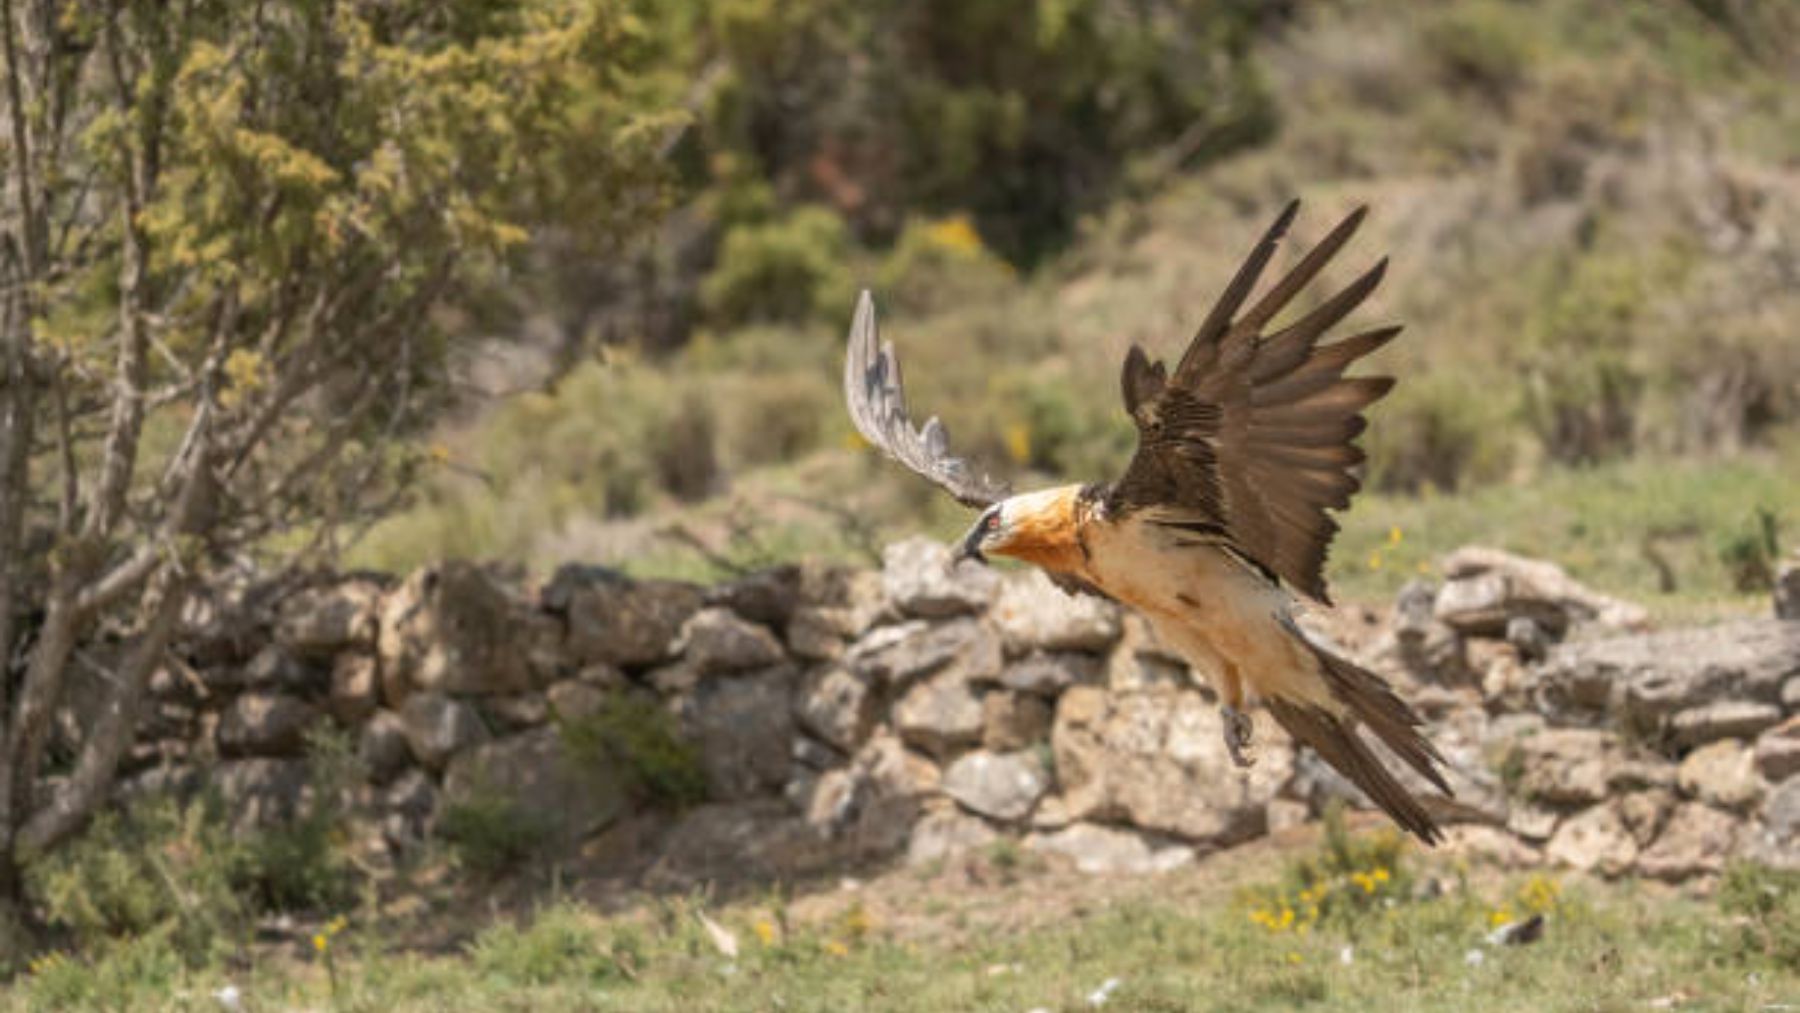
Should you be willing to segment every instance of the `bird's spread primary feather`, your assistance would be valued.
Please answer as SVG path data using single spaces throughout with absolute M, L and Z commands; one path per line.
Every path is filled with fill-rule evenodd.
M 1355 783 L 1399 824 L 1429 843 L 1442 836 L 1429 809 L 1394 777 L 1358 730 L 1365 727 L 1393 755 L 1447 795 L 1441 756 L 1419 730 L 1422 721 L 1380 678 L 1312 641 L 1292 619 L 1293 600 L 1282 584 L 1320 602 L 1329 602 L 1322 566 L 1337 526 L 1329 511 L 1344 509 L 1357 489 L 1362 453 L 1352 442 L 1366 425 L 1362 410 L 1392 389 L 1390 377 L 1344 378 L 1345 369 L 1395 338 L 1399 327 L 1382 327 L 1323 345 L 1326 334 L 1367 298 L 1383 277 L 1385 260 L 1278 331 L 1264 331 L 1347 243 L 1365 216 L 1358 208 L 1254 301 L 1250 300 L 1298 212 L 1296 201 L 1278 215 L 1209 312 L 1172 371 L 1133 346 L 1120 374 L 1122 399 L 1139 432 L 1139 445 L 1123 476 L 1109 485 L 1070 486 L 1013 496 L 948 454 L 947 440 L 935 418 L 920 431 L 909 422 L 893 349 L 877 346 L 872 303 L 866 292 L 859 303 L 846 364 L 846 396 L 857 427 L 876 447 L 971 505 L 1000 504 L 965 540 L 971 555 L 1003 554 L 1040 566 L 1065 589 L 1103 594 L 1139 610 L 1163 639 L 1213 682 L 1230 713 L 1252 701 L 1264 702 L 1280 725 Z

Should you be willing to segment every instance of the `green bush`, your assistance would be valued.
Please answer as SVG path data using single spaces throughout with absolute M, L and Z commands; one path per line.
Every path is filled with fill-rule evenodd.
M 967 215 L 957 214 L 939 219 L 911 218 L 883 261 L 877 274 L 877 290 L 885 304 L 911 311 L 922 312 L 978 298 L 992 298 L 994 293 L 1006 290 L 1016 282 L 1016 271 L 986 247 L 973 221 Z
M 495 792 L 478 790 L 468 798 L 448 805 L 437 821 L 435 833 L 450 845 L 453 852 L 465 867 L 483 876 L 497 876 L 516 868 L 537 853 L 551 836 L 552 828 L 544 817 Z
M 558 718 L 557 725 L 566 750 L 574 762 L 624 771 L 628 791 L 646 803 L 679 807 L 703 801 L 708 787 L 696 747 L 682 736 L 673 717 L 655 698 L 627 693 L 614 693 L 594 713 L 580 717 Z
M 242 930 L 249 912 L 235 888 L 248 858 L 245 846 L 235 839 L 218 798 L 206 795 L 184 802 L 168 795 L 142 799 L 127 810 L 102 812 L 84 834 L 28 867 L 29 890 L 49 923 L 70 933 L 82 948 L 97 948 L 109 940 L 154 936 L 187 963 L 198 964 L 210 958 Z
M 354 867 L 346 847 L 351 792 L 365 779 L 348 733 L 324 727 L 308 736 L 308 796 L 297 818 L 289 823 L 260 830 L 249 837 L 233 875 L 233 886 L 259 909 L 277 911 L 313 911 L 339 908 L 351 901 L 355 884 Z
M 828 208 L 807 205 L 773 221 L 741 225 L 728 230 L 723 239 L 717 264 L 700 285 L 700 299 L 711 321 L 726 327 L 757 323 L 803 323 L 810 320 L 845 320 L 854 295 L 852 278 L 847 263 L 851 245 L 848 229 L 842 219 Z

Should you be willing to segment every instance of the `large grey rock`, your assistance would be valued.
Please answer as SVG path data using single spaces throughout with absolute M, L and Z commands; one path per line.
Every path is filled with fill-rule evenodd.
M 675 651 L 702 675 L 707 675 L 764 668 L 784 660 L 783 649 L 778 639 L 766 627 L 744 620 L 728 609 L 710 606 L 697 612 L 686 621 L 677 638 Z
M 1583 871 L 1594 872 L 1610 877 L 1622 875 L 1629 871 L 1638 854 L 1638 846 L 1630 830 L 1614 806 L 1609 803 L 1591 807 L 1564 820 L 1546 845 L 1544 854 L 1550 861 Z
M 385 813 L 383 835 L 390 844 L 403 847 L 415 844 L 427 836 L 438 808 L 439 790 L 429 775 L 417 767 L 409 768 L 379 794 L 379 806 Z
M 949 549 L 940 543 L 924 538 L 913 538 L 888 545 L 883 553 L 882 579 L 885 595 L 901 613 L 910 616 L 933 618 L 975 613 L 985 609 L 995 597 L 1000 581 L 990 568 L 972 562 L 951 567 Z
M 784 785 L 790 774 L 790 746 L 795 730 L 792 712 L 796 675 L 790 667 L 778 666 L 753 673 L 702 681 L 681 706 L 682 721 L 690 738 L 698 745 L 711 798 L 732 801 L 776 792 Z
M 1771 783 L 1779 783 L 1800 772 L 1800 714 L 1777 726 L 1766 730 L 1755 742 L 1755 761 L 1759 772 Z
M 1034 569 L 1004 582 L 988 614 L 998 628 L 1008 654 L 1016 656 L 1033 650 L 1103 652 L 1119 639 L 1121 630 L 1117 607 L 1107 600 L 1093 595 L 1068 593 L 1055 586 L 1042 571 Z
M 1552 712 L 1589 711 L 1603 717 L 1621 717 L 1643 733 L 1664 733 L 1670 717 L 1680 711 L 1728 699 L 1775 701 L 1785 681 L 1800 672 L 1800 624 L 1771 620 L 1748 620 L 1717 625 L 1559 644 L 1537 674 L 1537 689 L 1544 706 Z
M 1111 696 L 1099 688 L 1076 686 L 1060 697 L 1052 737 L 1056 774 L 1069 815 L 1074 820 L 1127 821 L 1139 827 L 1208 843 L 1227 844 L 1259 835 L 1266 829 L 1266 805 L 1293 778 L 1294 758 L 1286 739 L 1258 713 L 1254 767 L 1245 770 L 1235 767 L 1226 752 L 1218 708 L 1194 691 L 1165 689 Z
M 991 844 L 998 836 L 994 829 L 980 818 L 968 815 L 954 808 L 947 808 L 925 813 L 913 827 L 907 846 L 906 860 L 908 864 L 916 865 L 947 859 Z
M 588 579 L 566 578 L 559 572 L 560 587 L 553 582 L 556 593 L 546 590 L 545 605 L 553 609 L 562 604 L 568 620 L 568 651 L 577 664 L 603 663 L 628 667 L 652 665 L 669 659 L 681 627 L 702 605 L 703 593 L 692 585 L 669 581 L 635 581 L 613 575 L 593 574 Z
M 383 589 L 372 580 L 352 579 L 333 584 L 304 589 L 283 599 L 277 608 L 274 635 L 276 643 L 298 655 L 322 659 L 343 650 L 353 649 L 366 651 L 374 648 L 377 629 L 377 612 Z
M 446 770 L 440 809 L 481 799 L 502 799 L 518 807 L 522 815 L 567 840 L 578 840 L 599 831 L 624 814 L 628 807 L 628 776 L 603 754 L 586 755 L 579 762 L 564 748 L 559 734 L 553 728 L 539 728 L 503 739 L 493 740 L 457 755 Z
M 1073 684 L 1094 685 L 1101 683 L 1103 669 L 1100 659 L 1088 654 L 1069 652 L 1035 652 L 1007 664 L 999 676 L 1000 685 L 1012 690 L 1053 698 Z
M 877 628 L 853 645 L 846 656 L 846 664 L 859 675 L 879 683 L 900 685 L 955 663 L 967 678 L 990 681 L 998 678 L 1002 664 L 1002 652 L 998 635 L 987 625 L 971 618 L 940 623 L 914 622 Z
M 1434 617 L 1460 634 L 1470 636 L 1503 637 L 1510 621 L 1517 618 L 1529 619 L 1553 636 L 1563 636 L 1573 619 L 1559 603 L 1536 597 L 1502 572 L 1486 572 L 1447 580 L 1439 592 L 1434 607 Z
M 804 679 L 795 703 L 796 715 L 803 728 L 846 753 L 853 752 L 867 736 L 874 722 L 878 699 L 865 679 L 842 667 L 827 666 L 810 672 Z
M 1670 816 L 1666 826 L 1653 844 L 1642 851 L 1637 860 L 1637 870 L 1640 874 L 1665 881 L 1679 881 L 1693 876 L 1718 872 L 1736 849 L 1739 833 L 1737 820 L 1730 815 L 1698 802 L 1681 804 Z
M 449 562 L 415 572 L 384 600 L 381 610 L 379 655 L 387 701 L 393 707 L 415 690 L 462 695 L 517 692 L 530 688 L 532 676 L 526 655 L 515 643 L 523 609 L 483 570 L 467 563 Z
M 306 695 L 316 692 L 323 685 L 322 669 L 305 661 L 278 643 L 268 643 L 256 652 L 236 675 L 235 679 L 229 678 L 229 670 L 220 670 L 228 677 L 216 684 L 225 687 L 240 686 L 255 689 L 282 691 Z
M 980 741 L 984 725 L 983 706 L 964 667 L 952 666 L 913 685 L 894 705 L 891 712 L 892 723 L 904 741 L 941 759 L 947 759 L 961 749 L 975 745 Z
M 1483 546 L 1465 546 L 1451 553 L 1442 563 L 1447 580 L 1446 591 L 1452 583 L 1491 577 L 1503 578 L 1505 585 L 1506 616 L 1525 615 L 1537 619 L 1546 630 L 1558 636 L 1569 622 L 1590 623 L 1613 629 L 1638 630 L 1648 623 L 1648 613 L 1642 606 L 1592 591 L 1554 564 Z M 1442 619 L 1446 610 L 1441 592 L 1437 612 Z M 1494 632 L 1504 632 L 1504 621 Z
M 1673 792 L 1660 787 L 1628 793 L 1618 798 L 1616 804 L 1619 815 L 1637 845 L 1641 848 L 1650 845 L 1666 824 L 1668 817 L 1674 810 L 1677 800 Z
M 552 718 L 551 709 L 544 693 L 527 692 L 486 697 L 479 700 L 479 711 L 497 735 L 505 735 L 544 724 Z M 552 685 L 548 692 L 555 692 L 556 686 L 578 682 L 570 679 Z M 581 683 L 591 690 L 598 688 Z
M 1038 696 L 997 689 L 988 692 L 982 699 L 984 725 L 982 743 L 985 748 L 998 752 L 1021 750 L 1047 741 L 1054 714 L 1052 703 Z
M 998 820 L 1015 821 L 1024 819 L 1049 787 L 1048 777 L 1035 753 L 1028 751 L 1009 753 L 994 753 L 983 750 L 966 754 L 944 770 L 942 784 L 943 792 L 969 810 Z
M 1711 743 L 1689 754 L 1679 765 L 1678 784 L 1684 794 L 1718 808 L 1746 812 L 1761 800 L 1766 787 L 1756 769 L 1753 751 L 1741 740 L 1729 739 Z
M 218 726 L 217 739 L 221 753 L 228 756 L 251 755 L 276 756 L 299 754 L 304 748 L 306 734 L 319 717 L 318 709 L 295 697 L 278 693 L 250 692 L 237 697 L 226 710 Z
M 929 759 L 906 748 L 896 735 L 879 729 L 861 748 L 846 767 L 821 774 L 807 806 L 808 821 L 818 832 L 847 841 L 856 853 L 870 856 L 893 854 L 906 846 L 929 798 L 939 792 L 942 773 Z
M 1751 700 L 1721 700 L 1677 711 L 1669 721 L 1669 730 L 1675 745 L 1681 748 L 1688 748 L 1723 739 L 1750 738 L 1781 721 L 1781 709 L 1773 703 Z
M 412 760 L 403 719 L 393 711 L 377 710 L 365 721 L 358 735 L 357 755 L 370 780 L 376 784 L 386 784 L 400 774 Z
M 1141 833 L 1092 823 L 1077 823 L 1052 832 L 1031 834 L 1023 845 L 1029 850 L 1043 854 L 1061 856 L 1071 861 L 1077 870 L 1086 874 L 1142 874 L 1166 872 L 1191 863 L 1195 858 L 1194 848 L 1179 843 L 1159 841 Z
M 590 717 L 603 709 L 612 692 L 576 678 L 557 681 L 547 689 L 542 697 L 545 710 L 559 721 L 576 721 Z
M 433 770 L 441 770 L 453 755 L 488 740 L 489 733 L 477 712 L 468 703 L 436 693 L 414 693 L 408 698 L 399 713 L 409 747 L 419 763 Z

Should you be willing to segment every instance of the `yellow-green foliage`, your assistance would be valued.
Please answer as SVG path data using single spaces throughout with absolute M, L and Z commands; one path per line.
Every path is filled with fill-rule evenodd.
M 770 322 L 803 323 L 814 320 L 837 320 L 846 316 L 853 297 L 851 277 L 846 261 L 850 247 L 849 234 L 841 218 L 827 208 L 808 205 L 774 221 L 740 225 L 725 232 L 717 265 L 700 286 L 700 299 L 713 322 L 727 326 Z
M 536 913 L 523 927 L 504 921 L 481 933 L 469 946 L 470 962 L 475 972 L 502 985 L 523 986 L 578 983 L 591 987 L 625 983 L 643 961 L 641 943 L 633 931 L 611 928 L 591 911 L 573 903 L 562 902 Z
M 246 856 L 245 847 L 234 838 L 217 799 L 202 797 L 185 803 L 164 795 L 142 800 L 126 811 L 102 813 L 85 834 L 29 867 L 30 889 L 50 922 L 68 932 L 84 948 L 97 949 L 109 940 L 144 938 L 192 963 L 204 962 L 236 938 L 250 909 L 236 889 Z
M 548 839 L 554 829 L 548 820 L 496 791 L 478 788 L 471 796 L 446 805 L 435 825 L 434 833 L 449 845 L 464 867 L 479 875 L 492 877 L 511 871 L 536 853 Z
M 1720 951 L 1728 960 L 1745 961 L 1765 958 L 1790 968 L 1800 968 L 1800 873 L 1741 861 L 1727 868 L 1718 892 L 1719 909 L 1734 920 L 1735 939 L 1721 940 Z

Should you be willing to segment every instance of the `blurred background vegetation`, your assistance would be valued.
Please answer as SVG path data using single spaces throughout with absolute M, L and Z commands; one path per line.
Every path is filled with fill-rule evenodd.
M 1453 0 L 1424 8 L 1391 0 L 1285 2 L 666 0 L 636 12 L 631 59 L 644 102 L 682 111 L 667 143 L 661 222 L 632 243 L 595 250 L 576 230 L 538 229 L 463 328 L 480 338 L 458 360 L 455 410 L 427 439 L 434 463 L 404 512 L 376 528 L 352 553 L 357 562 L 398 569 L 441 555 L 513 557 L 544 568 L 573 557 L 695 577 L 804 552 L 855 557 L 902 529 L 953 530 L 961 513 L 856 443 L 839 404 L 840 344 L 855 290 L 871 286 L 908 365 L 915 410 L 942 414 L 960 446 L 1021 483 L 1114 475 L 1132 444 L 1112 378 L 1130 342 L 1168 355 L 1180 346 L 1265 221 L 1292 195 L 1306 199 L 1294 246 L 1302 249 L 1357 203 L 1373 205 L 1372 219 L 1327 286 L 1388 252 L 1394 267 L 1364 318 L 1408 325 L 1377 365 L 1404 378 L 1369 428 L 1369 494 L 1352 510 L 1333 574 L 1353 594 L 1385 594 L 1455 543 L 1479 539 L 1561 559 L 1582 576 L 1625 593 L 1693 604 L 1755 591 L 1800 503 L 1800 283 L 1800 7 L 1743 0 Z

